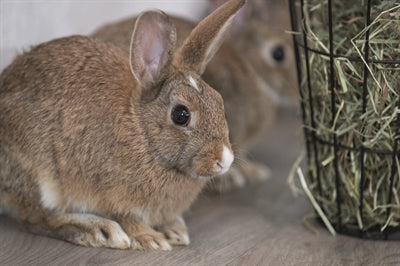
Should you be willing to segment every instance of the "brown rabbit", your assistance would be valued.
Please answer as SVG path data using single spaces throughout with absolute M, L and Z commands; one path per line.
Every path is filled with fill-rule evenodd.
M 267 179 L 270 171 L 266 166 L 250 160 L 246 158 L 246 152 L 250 146 L 265 129 L 273 125 L 278 107 L 294 107 L 297 100 L 297 90 L 292 43 L 290 35 L 285 33 L 284 29 L 290 29 L 288 10 L 285 1 L 275 0 L 249 0 L 234 19 L 234 29 L 206 68 L 203 79 L 220 93 L 224 101 L 226 116 L 230 132 L 230 138 L 236 158 L 238 158 L 227 174 L 211 180 L 208 188 L 214 191 L 227 191 L 250 182 L 254 182 Z M 127 52 L 129 51 L 129 32 L 136 18 L 132 18 L 107 25 L 95 32 L 93 36 L 115 44 Z M 178 34 L 178 46 L 182 44 L 185 38 L 196 25 L 192 22 L 176 17 L 171 20 L 176 26 Z M 209 0 L 210 9 L 214 10 L 228 0 Z
M 167 15 L 155 10 L 142 13 L 136 22 L 130 48 L 130 56 L 114 46 L 92 38 L 75 36 L 54 40 L 37 46 L 17 58 L 0 76 L 0 204 L 5 211 L 13 215 L 30 231 L 66 240 L 79 245 L 98 247 L 168 250 L 174 245 L 188 245 L 189 238 L 182 214 L 188 208 L 210 178 L 227 172 L 233 160 L 221 96 L 199 77 L 217 49 L 232 19 L 244 3 L 244 0 L 231 0 L 202 21 L 191 33 L 179 50 L 175 51 L 176 32 Z

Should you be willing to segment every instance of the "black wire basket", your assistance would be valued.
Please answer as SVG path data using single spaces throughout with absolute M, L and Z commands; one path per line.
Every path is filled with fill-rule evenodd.
M 307 152 L 308 170 L 307 181 L 311 191 L 323 211 L 337 232 L 364 238 L 381 239 L 400 239 L 400 143 L 400 4 L 394 1 L 298 0 L 290 0 L 289 4 L 292 24 L 294 45 Z

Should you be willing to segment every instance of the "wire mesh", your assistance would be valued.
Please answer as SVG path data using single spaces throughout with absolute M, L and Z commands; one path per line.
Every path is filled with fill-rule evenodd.
M 327 24 L 328 32 L 328 47 L 325 51 L 309 46 L 309 28 L 306 24 L 305 12 L 309 13 L 310 6 L 303 0 L 289 0 L 289 7 L 293 36 L 295 56 L 301 102 L 300 100 L 306 145 L 308 166 L 315 171 L 309 171 L 308 178 L 311 183 L 316 183 L 317 187 L 313 190 L 319 201 L 327 200 L 326 195 L 331 192 L 324 191 L 323 184 L 326 177 L 322 171 L 320 148 L 325 146 L 330 148 L 333 164 L 334 188 L 334 199 L 336 203 L 335 216 L 329 220 L 334 226 L 337 232 L 363 238 L 382 239 L 400 239 L 400 226 L 375 226 L 367 228 L 363 227 L 365 208 L 365 197 L 370 191 L 369 185 L 366 181 L 366 176 L 371 174 L 365 165 L 366 156 L 389 156 L 391 160 L 390 173 L 387 181 L 390 185 L 387 195 L 386 216 L 388 220 L 393 211 L 392 202 L 397 191 L 400 169 L 396 162 L 400 160 L 399 140 L 400 136 L 400 112 L 397 113 L 397 118 L 391 123 L 396 135 L 391 148 L 384 149 L 370 148 L 355 142 L 351 145 L 347 143 L 341 143 L 338 136 L 336 120 L 338 115 L 339 96 L 336 89 L 341 86 L 338 81 L 335 65 L 335 60 L 344 59 L 352 62 L 364 64 L 362 78 L 359 83 L 360 96 L 362 101 L 362 116 L 367 115 L 366 111 L 369 97 L 368 92 L 368 83 L 371 78 L 370 72 L 374 64 L 381 64 L 390 65 L 400 70 L 400 58 L 391 59 L 371 57 L 370 52 L 370 39 L 371 9 L 374 3 L 369 0 L 355 2 L 354 5 L 358 5 L 365 24 L 364 43 L 363 50 L 359 57 L 335 53 L 336 49 L 334 41 L 336 28 L 333 21 L 335 14 L 333 8 L 333 0 L 324 1 L 327 5 L 328 20 Z M 319 130 L 316 120 L 316 101 L 321 100 L 315 96 L 312 79 L 314 78 L 311 66 L 313 55 L 329 57 L 329 65 L 326 79 L 329 89 L 330 97 L 326 99 L 331 109 L 331 121 L 332 131 L 329 139 L 325 139 L 317 134 Z M 360 176 L 358 187 L 358 222 L 343 220 L 342 206 L 344 201 L 343 196 L 348 190 L 344 189 L 342 165 L 339 157 L 343 156 L 343 151 L 352 152 L 358 156 Z M 361 139 L 361 143 L 365 143 L 367 140 L 364 134 Z M 400 110 L 400 96 L 396 107 Z M 400 94 L 400 87 L 395 90 Z

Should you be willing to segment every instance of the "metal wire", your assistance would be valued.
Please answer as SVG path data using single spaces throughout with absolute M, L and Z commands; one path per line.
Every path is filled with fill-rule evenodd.
M 306 31 L 306 27 L 304 25 L 303 29 L 303 33 L 304 51 L 306 63 L 306 70 L 307 82 L 308 94 L 310 113 L 311 126 L 314 128 L 316 127 L 314 117 L 314 107 L 312 94 L 311 81 L 310 61 L 309 58 L 308 42 L 306 37 L 307 35 Z M 320 171 L 318 153 L 317 146 L 316 135 L 315 131 L 312 131 L 311 134 L 313 146 L 314 156 L 314 160 L 316 167 L 316 176 L 319 194 L 320 196 L 322 195 L 322 191 Z M 304 16 L 304 10 L 303 8 L 304 4 L 304 0 L 301 0 L 301 14 L 303 18 Z M 298 85 L 301 86 L 301 84 Z
M 335 116 L 336 112 L 335 103 L 335 87 L 334 68 L 334 64 L 333 49 L 334 51 L 333 42 L 333 28 L 332 15 L 333 17 L 332 10 L 332 1 L 328 0 L 328 6 L 329 40 L 329 53 L 330 57 L 329 64 L 330 73 L 329 78 L 329 86 L 331 93 L 331 101 L 332 123 L 334 132 L 333 135 L 334 162 L 335 180 L 336 191 L 337 215 L 337 220 L 336 229 L 338 232 L 342 232 L 341 201 L 341 191 L 340 174 L 338 168 L 338 144 L 336 131 L 335 124 Z
M 395 175 L 399 170 L 397 166 L 397 160 L 400 159 L 400 114 L 398 114 L 395 122 L 395 139 L 392 150 L 383 150 L 366 148 L 362 144 L 358 148 L 354 142 L 352 146 L 344 145 L 340 143 L 334 128 L 331 140 L 326 140 L 319 138 L 316 134 L 316 125 L 314 119 L 313 89 L 311 84 L 312 76 L 310 68 L 310 52 L 329 57 L 329 86 L 331 97 L 332 125 L 334 125 L 336 110 L 335 84 L 334 61 L 335 58 L 345 58 L 353 62 L 365 62 L 363 73 L 362 96 L 362 112 L 366 113 L 366 108 L 368 92 L 369 67 L 373 64 L 391 64 L 395 66 L 400 65 L 400 60 L 385 60 L 369 58 L 369 50 L 370 32 L 369 27 L 371 23 L 371 0 L 367 0 L 364 7 L 366 16 L 365 21 L 365 26 L 367 30 L 365 33 L 365 41 L 363 53 L 363 58 L 350 57 L 338 54 L 334 54 L 334 32 L 332 6 L 332 0 L 328 0 L 329 53 L 310 48 L 307 41 L 307 31 L 305 26 L 304 11 L 305 5 L 303 0 L 289 0 L 289 9 L 291 16 L 291 24 L 294 32 L 299 32 L 299 28 L 302 28 L 300 34 L 293 34 L 294 49 L 296 60 L 296 64 L 301 102 L 301 108 L 303 121 L 305 126 L 304 131 L 307 147 L 308 161 L 309 165 L 313 165 L 316 170 L 316 177 L 309 173 L 311 179 L 317 182 L 319 196 L 323 194 L 321 183 L 320 163 L 317 145 L 327 145 L 332 147 L 334 159 L 334 167 L 336 192 L 337 220 L 333 222 L 338 232 L 357 236 L 362 238 L 385 239 L 400 239 L 400 227 L 396 228 L 387 227 L 383 232 L 380 232 L 380 228 L 360 229 L 354 224 L 342 224 L 341 210 L 342 198 L 341 180 L 339 171 L 338 152 L 340 150 L 356 151 L 360 153 L 361 178 L 359 186 L 360 193 L 359 197 L 359 211 L 361 215 L 361 224 L 364 218 L 363 214 L 364 210 L 364 192 L 366 188 L 364 162 L 367 153 L 379 156 L 391 156 L 391 164 L 388 201 L 388 207 L 393 201 L 393 190 L 399 184 L 395 184 Z M 387 207 L 386 213 L 388 220 L 393 208 Z M 302 91 L 302 74 L 306 78 L 304 87 L 306 91 Z M 300 4 L 300 18 L 297 17 L 299 9 L 295 4 Z M 306 113 L 308 107 L 309 109 L 309 118 Z M 397 105 L 400 110 L 400 98 Z M 365 143 L 365 137 L 362 137 L 362 143 Z M 304 27 L 297 27 L 302 22 Z M 309 99 L 306 99 L 305 94 L 306 92 Z M 300 54 L 303 53 L 303 60 Z M 300 61 L 304 60 L 304 64 Z M 305 66 L 305 70 L 301 69 Z
M 363 82 L 363 94 L 362 103 L 363 101 L 362 113 L 366 113 L 367 91 L 367 84 L 369 73 L 368 69 L 369 65 L 368 61 L 369 57 L 369 44 L 370 28 L 369 30 L 370 22 L 371 4 L 371 0 L 368 0 L 367 7 L 366 25 L 367 29 L 365 36 L 364 58 L 365 62 L 368 62 L 364 65 Z M 361 178 L 360 182 L 359 187 L 360 192 L 364 191 L 365 175 L 364 161 L 365 157 L 365 147 L 361 146 L 360 158 Z M 359 208 L 361 224 L 363 224 L 364 217 L 363 213 L 364 205 L 363 200 L 364 202 L 364 193 L 360 193 L 360 203 Z M 365 135 L 362 135 L 362 142 L 365 143 Z M 363 230 L 360 230 L 360 237 L 363 237 Z
M 392 157 L 392 164 L 390 178 L 390 188 L 389 192 L 388 201 L 389 206 L 391 205 L 392 201 L 393 192 L 394 186 L 394 178 L 396 170 L 396 156 L 400 158 L 400 153 L 398 150 L 398 144 L 400 137 L 400 112 L 397 116 L 397 125 L 396 136 L 398 136 L 396 140 L 395 140 Z M 390 206 L 387 210 L 387 218 L 389 218 L 391 213 L 392 209 Z M 388 238 L 388 229 L 384 231 L 386 241 Z M 400 110 L 400 98 L 397 105 Z
M 382 64 L 386 64 L 395 65 L 400 64 L 400 60 L 390 60 L 372 59 L 368 59 L 368 63 Z M 357 62 L 362 62 L 364 61 L 360 58 L 356 57 L 348 56 L 337 54 L 333 54 L 333 57 L 336 58 L 344 58 L 350 60 L 348 61 Z M 330 54 L 316 49 L 310 48 L 308 48 L 309 52 L 312 52 L 316 54 L 327 56 L 328 56 L 329 58 Z M 296 46 L 298 46 L 302 48 L 304 48 L 304 45 L 301 43 L 295 38 L 295 42 Z
M 289 7 L 289 13 L 293 15 L 289 16 L 291 17 L 291 26 L 293 30 L 297 32 L 298 31 L 297 22 L 297 12 L 295 8 L 294 1 L 295 0 L 290 0 Z M 299 47 L 296 45 L 294 45 L 295 59 L 296 63 L 297 77 L 298 84 L 301 84 L 302 70 L 301 72 L 300 61 L 300 56 Z M 310 135 L 308 129 L 305 127 L 303 127 L 304 134 L 306 142 L 307 162 L 308 163 L 312 162 L 311 161 L 310 155 L 311 147 L 310 149 L 311 144 Z M 299 89 L 299 93 L 301 101 L 300 106 L 301 104 L 301 109 L 302 119 L 306 124 L 306 116 L 303 91 Z M 295 35 L 292 35 L 294 44 L 296 42 L 296 38 Z

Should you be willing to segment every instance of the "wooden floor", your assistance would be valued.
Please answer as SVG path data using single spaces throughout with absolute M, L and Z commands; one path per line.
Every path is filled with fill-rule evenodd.
M 67 264 L 71 265 L 84 264 L 133 265 L 325 265 L 365 265 L 400 264 L 400 242 L 368 241 L 345 236 L 332 237 L 325 229 L 311 219 L 311 223 L 317 228 L 317 234 L 303 226 L 303 218 L 308 214 L 313 213 L 309 203 L 302 197 L 294 198 L 287 184 L 287 176 L 291 166 L 302 147 L 302 132 L 299 128 L 299 123 L 292 114 L 284 113 L 280 118 L 277 128 L 266 133 L 264 143 L 252 152 L 253 156 L 267 163 L 273 171 L 272 178 L 263 184 L 251 186 L 222 195 L 212 196 L 203 194 L 190 211 L 185 215 L 192 243 L 187 247 L 178 247 L 169 252 L 146 252 L 123 250 L 100 249 L 79 247 L 62 241 L 34 235 L 19 230 L 15 222 L 4 216 L 0 216 L 0 265 L 52 265 Z

